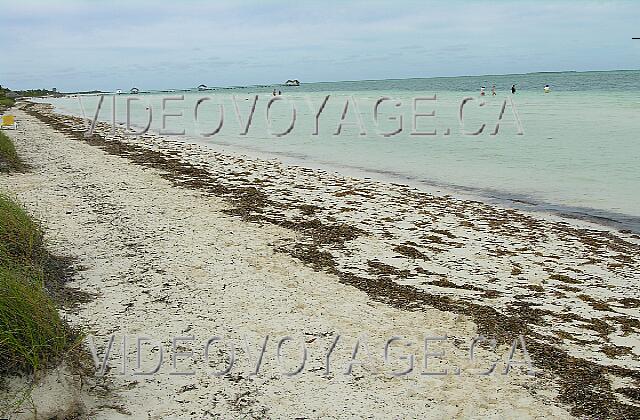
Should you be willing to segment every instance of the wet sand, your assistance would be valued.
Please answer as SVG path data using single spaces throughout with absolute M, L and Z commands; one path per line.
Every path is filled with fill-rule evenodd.
M 0 178 L 2 189 L 13 193 L 46 224 L 53 251 L 76 259 L 78 272 L 71 285 L 96 298 L 67 311 L 70 322 L 94 336 L 100 347 L 116 334 L 116 349 L 123 335 L 159 338 L 168 354 L 175 336 L 193 336 L 194 340 L 180 344 L 195 355 L 179 366 L 196 370 L 193 376 L 170 375 L 172 361 L 166 360 L 157 376 L 118 375 L 120 352 L 114 350 L 113 369 L 104 379 L 89 377 L 79 399 L 92 418 L 151 417 L 352 417 L 567 417 L 583 415 L 602 418 L 639 416 L 640 306 L 640 236 L 593 224 L 428 193 L 412 188 L 236 155 L 227 155 L 153 135 L 130 138 L 102 123 L 92 139 L 83 139 L 86 123 L 77 118 L 54 114 L 49 106 L 28 104 L 17 114 L 21 128 L 11 135 L 21 156 L 32 165 L 31 173 Z M 227 377 L 211 377 L 203 356 L 203 343 L 216 334 L 237 345 L 237 365 Z M 385 366 L 382 355 L 387 338 L 403 336 L 415 344 L 406 350 L 396 346 L 396 359 L 405 351 L 416 355 L 414 374 L 395 379 L 389 372 L 406 367 L 407 361 Z M 296 339 L 287 349 L 290 370 L 296 368 L 301 340 L 307 344 L 309 360 L 301 375 L 285 377 L 275 359 L 277 340 L 288 334 Z M 537 375 L 516 368 L 502 376 L 511 343 L 521 334 Z M 448 341 L 434 344 L 430 351 L 446 350 L 445 359 L 430 358 L 428 371 L 450 370 L 447 376 L 423 375 L 424 336 L 446 336 Z M 343 375 L 358 337 L 365 337 L 372 360 Z M 262 371 L 251 377 L 250 358 L 242 344 L 247 334 L 255 357 L 265 336 L 270 335 Z M 468 359 L 472 339 L 479 334 L 496 340 L 496 350 L 485 343 L 477 348 L 475 362 Z M 341 335 L 330 374 L 325 376 L 325 356 L 336 335 Z M 477 375 L 495 360 L 499 361 L 493 375 Z M 132 343 L 128 358 L 133 368 L 135 349 Z M 221 366 L 225 352 L 216 353 Z

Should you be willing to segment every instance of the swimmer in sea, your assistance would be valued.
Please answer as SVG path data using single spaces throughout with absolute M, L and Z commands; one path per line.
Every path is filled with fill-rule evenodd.
M 492 87 L 492 96 L 496 96 L 497 92 L 496 94 L 496 87 L 494 84 Z
M 516 87 L 515 85 L 516 84 L 512 85 L 511 90 L 512 94 L 515 94 L 516 92 Z
M 544 86 L 544 93 L 549 93 L 550 91 L 550 87 L 548 84 Z
M 485 96 L 485 88 L 486 87 L 482 86 L 480 91 L 480 95 L 483 96 Z

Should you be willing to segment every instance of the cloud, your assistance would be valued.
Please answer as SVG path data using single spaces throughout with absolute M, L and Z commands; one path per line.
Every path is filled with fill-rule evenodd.
M 303 80 L 360 79 L 457 75 L 472 67 L 476 74 L 542 70 L 622 68 L 640 68 L 636 45 L 629 45 L 630 36 L 640 36 L 636 29 L 640 6 L 636 2 L 520 1 L 483 2 L 471 1 L 373 1 L 279 2 L 241 1 L 216 2 L 122 1 L 107 2 L 79 1 L 56 2 L 23 0 L 1 4 L 5 17 L 0 28 L 3 50 L 2 84 L 24 88 L 45 82 L 63 89 L 112 89 L 143 81 L 148 87 L 188 86 L 201 80 L 217 85 L 235 85 L 276 82 L 293 77 Z

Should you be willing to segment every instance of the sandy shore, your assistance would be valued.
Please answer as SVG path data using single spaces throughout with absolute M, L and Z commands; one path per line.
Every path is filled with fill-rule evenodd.
M 179 418 L 236 417 L 311 418 L 360 417 L 383 418 L 539 418 L 580 416 L 630 418 L 639 416 L 640 346 L 640 236 L 593 224 L 492 206 L 478 202 L 428 194 L 412 188 L 280 164 L 276 161 L 224 155 L 202 147 L 152 135 L 137 138 L 110 134 L 110 127 L 102 124 L 93 140 L 81 137 L 87 125 L 78 118 L 55 115 L 46 105 L 28 105 L 16 113 L 21 127 L 11 135 L 21 156 L 33 167 L 31 173 L 0 177 L 0 188 L 15 195 L 45 223 L 53 252 L 76 258 L 77 275 L 71 285 L 96 297 L 66 312 L 70 322 L 95 337 L 101 352 L 112 334 L 116 340 L 107 377 L 86 377 L 80 399 L 90 418 Z M 132 375 L 135 365 L 135 337 L 144 335 L 162 341 L 166 359 L 155 376 Z M 520 367 L 503 376 L 510 345 L 521 334 L 537 374 L 533 377 Z M 208 375 L 226 364 L 224 346 L 216 345 L 208 366 L 204 358 L 204 344 L 215 335 L 236 346 L 236 366 L 223 378 Z M 309 358 L 301 374 L 287 378 L 276 360 L 277 341 L 288 334 L 295 339 L 284 347 L 285 369 L 296 370 L 303 341 Z M 179 357 L 176 368 L 195 371 L 192 376 L 172 375 L 173 337 L 193 337 L 177 346 L 182 352 L 194 351 L 193 357 Z M 446 336 L 447 340 L 430 344 L 429 352 L 446 351 L 445 358 L 431 358 L 424 369 L 424 336 Z M 412 347 L 393 346 L 390 365 L 384 363 L 385 340 L 399 335 L 413 342 Z M 472 339 L 479 334 L 496 340 L 495 350 L 485 343 L 475 349 L 475 361 L 468 360 Z M 395 378 L 390 373 L 408 366 L 399 356 L 415 354 L 414 373 Z M 123 354 L 119 346 L 124 335 L 130 337 L 126 375 L 119 375 Z M 249 375 L 266 335 L 270 335 L 259 374 Z M 359 337 L 362 341 L 357 359 L 366 362 L 343 374 Z M 325 375 L 326 354 L 337 334 L 341 336 L 331 356 L 330 375 Z M 147 346 L 142 366 L 151 369 L 154 355 Z M 438 371 L 447 368 L 448 376 L 420 375 L 424 371 Z M 477 375 L 496 361 L 494 374 Z M 525 358 L 519 349 L 515 359 Z

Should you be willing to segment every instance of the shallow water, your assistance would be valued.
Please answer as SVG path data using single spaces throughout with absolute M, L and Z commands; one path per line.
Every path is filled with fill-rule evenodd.
M 173 131 L 185 130 L 183 140 L 206 144 L 223 144 L 259 153 L 268 153 L 333 167 L 355 168 L 378 177 L 391 173 L 395 178 L 464 190 L 483 196 L 529 203 L 539 208 L 609 221 L 618 226 L 640 230 L 640 76 L 640 71 L 565 73 L 323 83 L 305 84 L 299 87 L 259 86 L 167 93 L 156 92 L 116 96 L 116 121 L 126 122 L 126 97 L 135 98 L 130 107 L 132 127 L 145 126 L 149 107 L 153 113 L 151 128 L 156 132 L 162 128 L 162 97 L 184 95 L 184 100 L 166 102 L 166 112 L 182 112 L 184 117 L 166 117 L 166 127 Z M 61 111 L 79 115 L 83 111 L 76 97 L 49 100 Z M 417 117 L 417 131 L 428 132 L 436 131 L 436 135 L 412 135 L 414 98 L 434 98 L 418 102 L 417 113 L 435 112 L 435 116 Z M 93 117 L 98 101 L 98 96 L 82 96 L 82 102 L 86 115 Z M 283 91 L 282 100 L 272 104 L 269 126 L 265 115 L 273 88 Z M 112 121 L 111 97 L 106 97 L 98 119 Z M 224 119 L 219 134 L 204 138 L 200 133 L 214 130 L 220 122 L 220 110 L 215 104 L 224 105 Z M 239 134 L 247 121 L 254 95 L 259 95 L 247 135 Z M 297 109 L 295 122 L 290 134 L 278 137 L 272 133 L 285 131 L 292 121 L 292 105 Z M 318 120 L 318 135 L 314 135 L 317 111 L 327 94 L 331 96 Z M 374 122 L 374 103 L 383 97 L 393 98 L 379 105 L 379 125 Z M 340 136 L 335 134 L 348 98 L 350 102 Z M 196 101 L 209 96 L 199 107 L 198 122 L 193 121 Z M 474 98 L 465 104 L 462 125 L 459 116 L 461 102 L 468 97 Z M 504 104 L 505 109 L 499 131 L 493 134 Z M 478 135 L 463 134 L 478 129 L 484 123 L 487 127 Z M 517 95 L 510 95 L 509 88 L 515 82 L 518 87 Z M 403 130 L 396 135 L 384 136 L 399 128 L 401 116 Z M 479 87 L 485 85 L 488 96 L 479 97 Z M 542 86 L 551 84 L 551 93 L 543 94 Z M 491 86 L 495 83 L 498 95 L 491 97 Z M 524 133 L 519 135 L 518 120 Z

